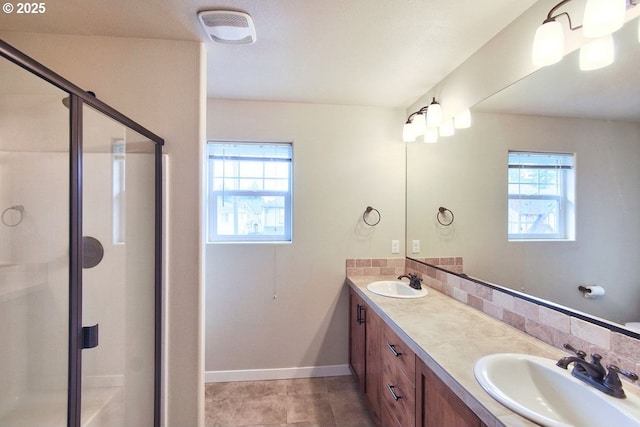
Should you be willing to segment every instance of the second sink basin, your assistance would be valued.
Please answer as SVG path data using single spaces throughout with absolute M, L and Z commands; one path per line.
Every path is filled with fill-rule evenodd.
M 379 295 L 396 298 L 417 298 L 426 296 L 428 294 L 428 290 L 423 286 L 422 289 L 418 290 L 411 288 L 407 283 L 400 281 L 378 281 L 372 282 L 367 285 L 368 290 Z
M 571 376 L 570 371 L 556 366 L 554 360 L 529 355 L 504 353 L 485 356 L 477 361 L 474 368 L 475 377 L 483 388 L 494 398 L 513 411 L 543 426 L 564 427 L 574 426 L 579 427 L 600 427 L 605 426 L 628 427 L 640 427 L 640 398 L 629 393 L 626 399 L 619 399 L 608 396 Z

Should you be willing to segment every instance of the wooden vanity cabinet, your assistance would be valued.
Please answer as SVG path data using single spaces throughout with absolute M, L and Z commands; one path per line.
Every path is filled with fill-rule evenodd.
M 413 352 L 386 324 L 383 329 L 382 360 L 383 369 L 382 380 L 382 386 L 380 391 L 381 415 L 382 425 L 386 427 L 396 427 L 415 426 L 415 364 L 416 358 Z
M 480 420 L 424 363 L 386 323 L 371 309 L 357 293 L 349 288 L 350 321 L 349 334 L 349 364 L 360 390 L 366 396 L 376 425 L 386 427 L 487 427 Z
M 420 359 L 416 359 L 416 404 L 415 411 L 416 427 L 487 427 L 446 384 Z
M 380 317 L 373 312 L 355 292 L 350 289 L 350 312 L 349 355 L 350 367 L 357 381 L 360 390 L 367 398 L 375 422 L 380 426 L 380 386 L 382 379 L 382 366 L 380 353 L 382 338 L 382 330 L 384 323 Z

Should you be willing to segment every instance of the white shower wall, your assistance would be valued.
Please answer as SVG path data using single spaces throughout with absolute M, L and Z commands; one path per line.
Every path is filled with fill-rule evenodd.
M 0 337 L 10 337 L 0 352 L 0 377 L 10 379 L 0 390 L 0 412 L 17 400 L 28 390 L 65 389 L 67 380 L 68 292 L 68 185 L 59 185 L 68 181 L 68 155 L 61 153 L 0 152 L 0 210 L 19 205 L 24 207 L 23 220 L 12 228 L 0 222 L 0 305 Z
M 52 404 L 54 413 L 66 412 L 69 276 L 68 263 L 69 241 L 69 155 L 61 152 L 0 152 L 0 210 L 20 204 L 25 208 L 22 222 L 13 228 L 0 223 L 0 335 L 4 343 L 0 356 L 0 375 L 3 385 L 0 389 L 0 420 L 28 398 L 40 395 L 52 396 L 51 390 L 58 390 L 59 402 Z M 137 385 L 140 377 L 148 377 L 148 371 L 154 365 L 147 366 L 149 348 L 153 349 L 153 333 L 142 343 L 138 336 L 130 337 L 130 331 L 139 328 L 153 329 L 154 296 L 152 287 L 135 285 L 141 282 L 153 281 L 154 263 L 138 264 L 138 251 L 153 251 L 154 239 L 152 232 L 154 196 L 154 155 L 146 153 L 126 155 L 127 192 L 137 195 L 127 201 L 126 219 L 127 227 L 126 243 L 113 242 L 111 153 L 88 153 L 83 157 L 84 175 L 84 234 L 97 238 L 106 250 L 102 262 L 94 268 L 83 270 L 84 294 L 83 321 L 85 325 L 100 324 L 100 344 L 97 348 L 83 351 L 83 384 L 85 388 L 128 386 L 129 393 L 135 395 L 136 388 L 149 389 L 149 384 Z M 134 242 L 143 238 L 143 244 Z

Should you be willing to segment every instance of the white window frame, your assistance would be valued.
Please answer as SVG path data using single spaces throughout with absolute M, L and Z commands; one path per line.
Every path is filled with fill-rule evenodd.
M 527 232 L 519 233 L 508 232 L 508 241 L 574 240 L 575 236 L 575 210 L 573 202 L 575 198 L 575 154 L 571 153 L 540 152 L 528 151 L 509 151 L 508 162 L 508 169 L 543 170 L 553 170 L 558 171 L 559 186 L 559 194 L 533 194 L 511 193 L 510 189 L 513 184 L 508 176 L 507 189 L 508 198 L 507 209 L 507 226 L 510 226 L 509 210 L 510 200 L 530 200 L 543 201 L 547 200 L 556 203 L 558 207 L 557 218 L 558 227 L 555 233 L 531 233 Z M 517 184 L 523 185 L 519 180 Z M 536 185 L 540 185 L 539 181 Z
M 207 243 L 292 243 L 292 221 L 293 159 L 293 144 L 289 142 L 261 142 L 239 141 L 222 141 L 213 140 L 208 141 L 206 153 L 207 161 Z M 287 190 L 255 190 L 219 188 L 214 188 L 215 173 L 214 162 L 221 159 L 230 161 L 255 162 L 262 162 L 266 164 L 270 162 L 286 163 L 288 168 Z M 283 235 L 271 234 L 239 234 L 237 228 L 239 223 L 238 216 L 237 197 L 282 197 L 284 205 Z M 220 147 L 226 145 L 230 147 L 237 146 L 249 146 L 267 148 L 275 146 L 289 146 L 289 158 L 282 157 L 272 158 L 262 157 L 214 156 L 211 149 L 214 145 Z M 234 217 L 234 234 L 218 234 L 218 202 L 220 198 L 231 198 L 233 205 L 232 213 Z M 239 174 L 229 179 L 243 179 Z M 262 176 L 263 181 L 270 178 Z

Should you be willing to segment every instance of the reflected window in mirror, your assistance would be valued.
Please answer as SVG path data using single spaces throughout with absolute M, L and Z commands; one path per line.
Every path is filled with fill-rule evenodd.
M 551 153 L 510 151 L 508 157 L 508 240 L 574 240 L 575 232 L 575 188 L 574 155 L 569 153 Z

